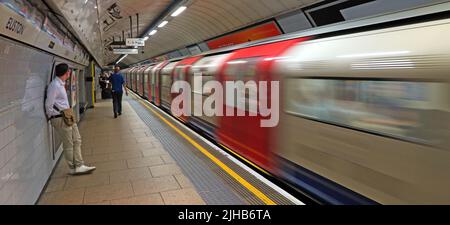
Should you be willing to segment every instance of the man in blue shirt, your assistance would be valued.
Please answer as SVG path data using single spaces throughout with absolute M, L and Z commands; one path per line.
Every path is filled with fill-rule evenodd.
M 120 67 L 116 66 L 114 70 L 115 72 L 109 79 L 112 84 L 112 94 L 113 100 L 114 118 L 116 118 L 121 115 L 122 115 L 122 104 L 123 90 L 125 90 L 127 96 L 128 96 L 128 92 L 125 86 L 125 81 L 123 75 L 119 73 L 120 71 Z

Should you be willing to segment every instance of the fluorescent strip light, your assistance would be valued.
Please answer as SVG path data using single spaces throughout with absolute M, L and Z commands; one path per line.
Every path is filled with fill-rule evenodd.
M 157 30 L 153 30 L 148 34 L 151 36 L 157 33 Z
M 232 65 L 240 64 L 244 64 L 248 63 L 248 61 L 242 60 L 238 60 L 236 61 L 232 61 L 227 63 L 227 64 Z
M 182 6 L 178 8 L 178 9 L 170 16 L 175 17 L 179 15 L 187 9 L 187 8 L 186 6 Z
M 118 59 L 120 60 L 115 63 L 118 64 L 119 63 L 128 56 L 128 55 L 129 54 L 125 55 L 120 59 Z
M 164 21 L 157 27 L 161 28 L 168 24 L 168 21 Z
M 149 38 L 149 36 L 146 36 L 144 39 L 144 41 L 147 41 Z

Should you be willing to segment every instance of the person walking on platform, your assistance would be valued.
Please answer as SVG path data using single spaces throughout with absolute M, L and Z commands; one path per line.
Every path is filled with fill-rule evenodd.
M 125 86 L 125 81 L 123 75 L 119 73 L 120 71 L 120 67 L 116 66 L 114 70 L 114 73 L 109 79 L 112 84 L 113 105 L 114 114 L 114 118 L 116 118 L 121 115 L 122 115 L 122 104 L 123 90 L 125 90 L 127 96 L 128 96 L 128 92 Z
M 45 107 L 47 115 L 53 126 L 62 139 L 65 159 L 70 169 L 70 174 L 74 175 L 78 175 L 90 173 L 96 169 L 95 167 L 89 167 L 84 164 L 81 151 L 81 136 L 77 124 L 76 124 L 73 112 L 69 104 L 68 97 L 65 87 L 65 82 L 71 77 L 71 72 L 68 65 L 63 63 L 56 66 L 55 69 L 55 73 L 56 77 L 50 84 L 47 91 L 47 98 L 45 102 Z

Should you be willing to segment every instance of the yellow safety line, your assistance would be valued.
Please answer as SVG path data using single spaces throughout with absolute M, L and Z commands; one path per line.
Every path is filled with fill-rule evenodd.
M 156 115 L 163 121 L 173 129 L 201 152 L 226 172 L 251 192 L 261 200 L 267 205 L 276 205 L 276 203 L 266 196 L 266 195 L 256 188 L 243 178 L 222 162 L 214 156 L 207 150 L 179 129 L 174 125 L 140 99 L 141 104 L 142 104 Z
M 220 144 L 221 146 L 230 152 L 235 156 L 246 162 L 251 165 L 257 169 L 261 172 L 269 176 L 273 176 L 265 170 L 255 164 L 243 157 L 239 154 L 235 152 L 226 146 L 222 144 Z

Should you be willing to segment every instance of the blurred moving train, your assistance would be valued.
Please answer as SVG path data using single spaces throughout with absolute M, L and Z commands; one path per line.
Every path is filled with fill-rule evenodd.
M 184 122 L 215 139 L 218 143 L 232 150 L 261 168 L 299 188 L 305 194 L 321 202 L 331 204 L 450 204 L 450 20 L 447 12 L 411 18 L 398 14 L 400 19 L 393 21 L 389 16 L 356 21 L 283 36 L 205 53 L 196 56 L 126 69 L 122 71 L 128 81 L 128 87 L 157 106 L 169 111 L 174 96 L 170 91 L 174 81 L 183 80 L 192 84 L 201 77 L 204 83 L 215 79 L 222 83 L 226 81 L 281 81 L 281 117 L 279 126 L 275 128 L 260 128 L 261 117 L 198 117 L 180 118 Z M 193 89 L 192 98 L 199 94 L 205 100 L 211 93 Z M 192 104 L 192 109 L 203 106 Z M 229 107 L 225 102 L 223 108 Z

